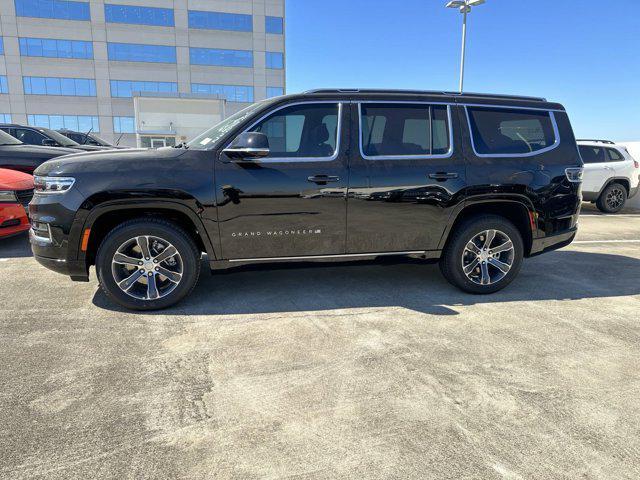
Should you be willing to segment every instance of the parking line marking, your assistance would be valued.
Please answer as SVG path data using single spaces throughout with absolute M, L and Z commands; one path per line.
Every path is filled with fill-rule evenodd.
M 589 240 L 577 241 L 571 242 L 574 244 L 583 244 L 604 243 L 640 243 L 640 239 L 630 239 L 628 240 Z
M 640 217 L 640 214 L 580 214 L 580 217 L 596 217 L 594 218 L 603 217 L 618 217 L 622 218 L 631 217 L 635 218 L 636 217 Z

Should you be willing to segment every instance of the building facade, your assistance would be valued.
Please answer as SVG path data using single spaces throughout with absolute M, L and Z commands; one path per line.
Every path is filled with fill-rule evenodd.
M 283 94 L 285 90 L 284 0 L 0 0 L 0 121 L 93 132 L 109 141 L 119 141 L 123 145 L 136 145 L 136 127 L 133 98 L 138 92 L 180 97 L 217 95 L 226 100 L 226 114 L 232 113 L 255 101 Z

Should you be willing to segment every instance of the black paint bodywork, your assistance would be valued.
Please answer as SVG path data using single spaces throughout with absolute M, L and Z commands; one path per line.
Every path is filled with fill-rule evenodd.
M 561 105 L 536 99 L 415 92 L 361 92 L 324 91 L 276 98 L 262 103 L 259 111 L 218 140 L 211 149 L 166 148 L 157 150 L 106 151 L 66 157 L 43 164 L 36 174 L 76 177 L 75 187 L 63 195 L 36 195 L 29 208 L 33 220 L 50 223 L 54 244 L 43 244 L 32 237 L 32 247 L 37 259 L 48 267 L 85 281 L 94 252 L 83 252 L 79 246 L 85 229 L 96 231 L 105 214 L 119 215 L 124 219 L 137 215 L 175 213 L 190 224 L 213 268 L 246 261 L 289 259 L 299 257 L 400 253 L 427 258 L 438 258 L 454 225 L 469 212 L 503 212 L 518 216 L 529 256 L 566 245 L 574 239 L 581 200 L 580 184 L 568 182 L 564 168 L 582 166 L 567 114 Z M 289 104 L 321 101 L 342 102 L 339 152 L 331 161 L 284 162 L 240 161 L 228 157 L 221 151 L 241 132 L 273 110 Z M 451 111 L 453 150 L 449 158 L 434 158 L 367 161 L 360 153 L 357 103 L 361 101 L 384 101 L 448 103 Z M 463 104 L 508 106 L 553 110 L 560 137 L 560 144 L 551 151 L 529 157 L 481 158 L 474 154 Z M 324 175 L 333 181 L 323 183 Z
M 0 145 L 0 168 L 16 170 L 31 174 L 39 166 L 46 161 L 57 157 L 78 152 L 77 150 L 55 147 L 36 146 L 24 144 L 17 144 L 15 145 Z

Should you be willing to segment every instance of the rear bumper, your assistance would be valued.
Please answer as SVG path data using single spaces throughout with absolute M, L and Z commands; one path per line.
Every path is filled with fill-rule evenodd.
M 577 233 L 577 226 L 571 229 L 561 233 L 536 239 L 533 239 L 531 251 L 529 257 L 534 256 L 554 250 L 562 248 L 570 244 L 574 239 Z
M 635 197 L 640 189 L 640 181 L 639 184 L 635 187 L 630 190 L 628 198 L 630 199 L 631 198 Z

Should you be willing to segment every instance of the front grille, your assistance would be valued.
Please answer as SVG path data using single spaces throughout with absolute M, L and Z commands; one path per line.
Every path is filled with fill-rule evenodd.
M 26 210 L 28 207 L 28 205 L 32 198 L 34 193 L 34 192 L 33 188 L 29 190 L 21 190 L 16 192 L 16 195 L 18 199 L 19 203 L 21 203 L 24 207 Z

